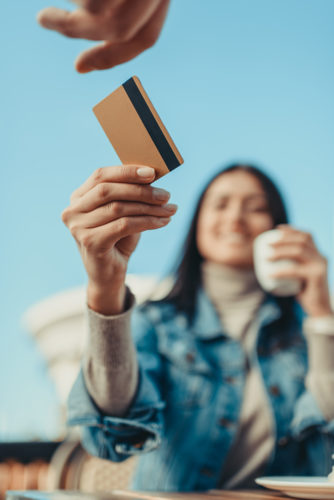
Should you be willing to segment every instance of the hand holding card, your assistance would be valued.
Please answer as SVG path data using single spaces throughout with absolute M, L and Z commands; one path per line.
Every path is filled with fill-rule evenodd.
M 183 159 L 157 113 L 138 78 L 134 76 L 95 106 L 93 110 L 102 127 L 123 164 L 137 164 L 148 165 L 154 168 L 156 172 L 156 179 L 168 173 L 183 163 Z
M 72 193 L 70 205 L 63 211 L 62 219 L 71 232 L 78 246 L 88 277 L 87 303 L 92 309 L 106 315 L 121 313 L 124 307 L 125 291 L 125 278 L 129 258 L 136 248 L 140 235 L 144 231 L 156 229 L 166 226 L 177 209 L 176 205 L 168 204 L 170 194 L 164 190 L 150 185 L 154 179 L 154 168 L 136 165 L 106 167 L 98 169 L 77 189 Z
M 96 106 L 94 111 L 121 160 L 127 165 L 99 168 L 72 194 L 70 205 L 63 211 L 62 218 L 76 240 L 88 277 L 87 303 L 92 309 L 105 315 L 118 314 L 124 310 L 125 298 L 125 277 L 129 258 L 136 248 L 140 235 L 144 231 L 156 229 L 166 226 L 177 210 L 177 206 L 167 203 L 170 196 L 168 192 L 150 185 L 153 181 L 171 171 L 183 162 L 182 158 L 137 78 L 133 77 Z

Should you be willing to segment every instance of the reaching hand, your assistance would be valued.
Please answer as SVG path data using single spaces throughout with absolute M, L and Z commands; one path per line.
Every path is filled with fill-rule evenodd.
M 42 26 L 48 29 L 54 30 L 68 37 L 102 41 L 104 42 L 81 53 L 76 60 L 75 65 L 78 72 L 85 73 L 95 70 L 108 69 L 132 59 L 147 49 L 154 45 L 159 36 L 168 10 L 169 0 L 73 0 L 79 8 L 71 12 L 53 7 L 46 8 L 39 12 L 37 19 Z

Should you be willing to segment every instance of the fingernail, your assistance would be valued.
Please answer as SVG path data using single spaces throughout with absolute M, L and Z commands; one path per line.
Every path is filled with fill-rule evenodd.
M 151 167 L 141 167 L 137 169 L 137 175 L 144 178 L 151 178 L 155 174 L 155 170 Z
M 158 220 L 159 225 L 163 226 L 164 225 L 168 223 L 169 221 L 170 223 L 171 218 L 169 217 L 165 218 L 159 218 L 159 222 Z
M 170 193 L 169 193 L 163 189 L 158 188 L 154 188 L 152 193 L 154 198 L 154 199 L 162 201 L 163 200 L 168 200 L 170 196 Z
M 172 212 L 176 212 L 178 208 L 179 207 L 175 204 L 169 204 L 164 206 L 161 208 L 165 208 L 167 211 Z

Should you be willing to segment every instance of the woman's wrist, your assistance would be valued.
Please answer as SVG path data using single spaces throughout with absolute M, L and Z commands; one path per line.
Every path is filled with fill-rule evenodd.
M 317 319 L 315 318 L 325 318 L 333 315 L 333 310 L 330 308 L 319 308 L 312 310 L 308 315 L 308 316 L 311 320 L 311 318 Z
M 318 292 L 318 300 L 312 297 L 313 300 L 309 300 L 308 307 L 304 307 L 308 317 L 313 318 L 319 318 L 329 316 L 333 314 L 333 310 L 331 306 L 329 294 L 326 289 L 322 289 L 322 290 Z
M 309 281 L 308 286 L 305 295 L 303 307 L 309 318 L 319 318 L 328 316 L 333 314 L 333 309 L 331 305 L 330 293 L 329 291 L 327 275 L 324 271 L 318 276 L 314 277 Z
M 126 286 L 124 280 L 119 283 L 113 282 L 106 286 L 91 282 L 88 283 L 87 290 L 87 304 L 89 308 L 98 313 L 107 316 L 120 314 L 125 311 L 126 303 Z

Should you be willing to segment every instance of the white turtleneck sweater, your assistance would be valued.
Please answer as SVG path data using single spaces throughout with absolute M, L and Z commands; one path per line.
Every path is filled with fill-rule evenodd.
M 254 351 L 258 333 L 257 312 L 264 298 L 264 293 L 259 286 L 252 270 L 239 270 L 205 261 L 202 266 L 202 278 L 203 286 L 214 305 L 226 334 L 241 342 L 249 362 L 246 378 L 244 395 L 237 434 L 222 471 L 220 486 L 227 489 L 254 486 L 253 479 L 261 473 L 269 458 L 274 446 L 273 417 L 259 368 L 255 357 L 251 355 Z M 107 317 L 88 309 L 89 339 L 84 359 L 84 373 L 87 389 L 97 405 L 104 413 L 117 416 L 124 415 L 135 394 L 138 378 L 138 369 L 135 351 L 131 337 L 130 319 L 134 301 L 132 296 L 128 309 L 122 314 Z M 334 419 L 334 402 L 332 396 L 334 392 L 334 315 L 325 318 L 307 319 L 303 327 L 307 335 L 310 365 L 306 385 L 313 394 L 327 419 Z
M 230 336 L 241 343 L 248 361 L 248 368 L 240 417 L 240 423 L 236 437 L 230 450 L 223 469 L 220 483 L 223 488 L 230 489 L 237 487 L 250 487 L 254 486 L 253 478 L 259 475 L 267 462 L 274 447 L 275 443 L 273 428 L 273 418 L 258 365 L 254 361 L 253 351 L 255 349 L 258 331 L 257 312 L 265 297 L 264 293 L 258 284 L 253 270 L 241 270 L 219 265 L 207 261 L 202 264 L 202 282 L 205 289 L 212 301 L 221 320 L 224 331 Z

